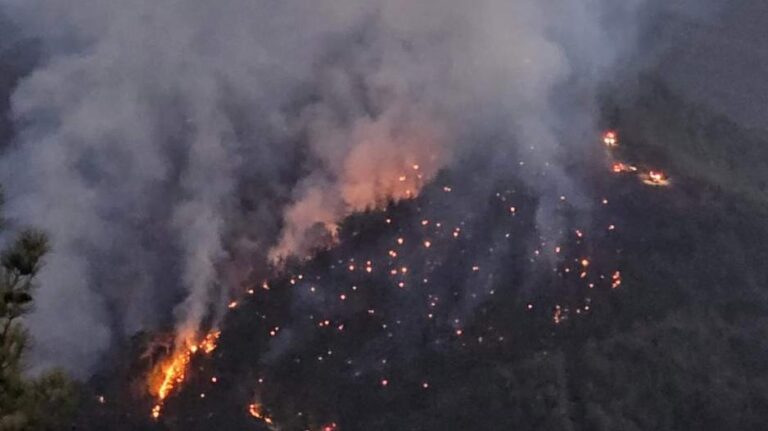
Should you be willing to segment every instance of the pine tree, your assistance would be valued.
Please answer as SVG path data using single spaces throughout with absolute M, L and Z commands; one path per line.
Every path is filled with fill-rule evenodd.
M 21 232 L 0 256 L 0 431 L 52 430 L 58 427 L 72 410 L 74 405 L 74 386 L 66 376 L 58 370 L 33 379 L 25 377 L 25 353 L 29 344 L 29 336 L 21 321 L 21 317 L 30 312 L 33 302 L 34 279 L 42 264 L 42 259 L 49 248 L 47 236 L 41 231 L 31 229 Z

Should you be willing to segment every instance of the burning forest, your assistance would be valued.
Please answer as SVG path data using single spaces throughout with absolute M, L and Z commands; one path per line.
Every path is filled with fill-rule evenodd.
M 265 431 L 762 429 L 768 414 L 767 322 L 768 156 L 765 136 L 679 96 L 641 52 L 660 50 L 651 34 L 665 15 L 691 13 L 652 2 L 489 0 L 470 5 L 460 1 L 224 0 L 214 3 L 189 0 L 90 3 L 83 0 L 0 1 L 0 25 L 8 16 L 8 48 L 0 40 L 0 77 L 9 74 L 0 127 L 0 182 L 6 191 L 0 285 L 0 430 L 261 430 Z M 8 58 L 29 51 L 28 62 Z
M 131 411 L 125 428 L 204 429 L 215 426 L 239 429 L 291 430 L 384 429 L 402 428 L 437 429 L 478 426 L 488 430 L 540 421 L 535 405 L 496 398 L 522 389 L 559 409 L 556 392 L 530 385 L 541 378 L 560 389 L 559 373 L 580 365 L 589 375 L 568 378 L 569 384 L 593 385 L 592 379 L 604 371 L 582 362 L 598 354 L 593 340 L 611 336 L 603 332 L 607 326 L 621 327 L 663 311 L 645 308 L 660 299 L 677 293 L 648 289 L 649 280 L 663 280 L 665 275 L 637 262 L 656 257 L 658 244 L 649 244 L 644 229 L 684 217 L 692 208 L 679 206 L 680 199 L 695 207 L 698 199 L 686 191 L 698 181 L 692 178 L 671 184 L 665 173 L 662 184 L 649 180 L 643 172 L 661 172 L 656 168 L 639 168 L 624 176 L 609 168 L 617 158 L 630 158 L 619 149 L 637 142 L 630 137 L 623 143 L 618 132 L 610 132 L 614 140 L 585 180 L 591 182 L 593 209 L 588 219 L 571 212 L 560 235 L 556 239 L 540 237 L 535 229 L 537 200 L 535 193 L 515 175 L 481 189 L 476 182 L 444 169 L 415 196 L 349 216 L 339 224 L 332 244 L 316 251 L 314 257 L 286 262 L 268 277 L 248 279 L 237 294 L 222 325 L 220 347 L 191 367 L 188 382 L 178 382 L 161 415 L 139 410 L 136 400 L 114 406 L 93 404 L 104 416 L 98 426 L 120 427 L 110 419 L 116 411 Z M 551 418 L 555 430 L 574 420 L 571 413 Z M 572 209 L 567 196 L 558 196 L 559 211 L 567 214 Z M 587 386 L 569 389 L 570 397 L 591 396 Z M 593 137 L 594 154 L 598 155 L 607 135 Z M 472 212 L 455 212 L 451 208 L 472 201 Z M 496 411 L 504 405 L 519 406 L 512 413 Z M 497 368 L 503 364 L 516 364 L 507 372 Z M 125 378 L 142 379 L 144 374 L 134 372 Z M 462 394 L 470 385 L 480 392 Z M 464 404 L 465 397 L 471 397 L 472 407 Z M 511 291 L 504 286 L 523 286 Z

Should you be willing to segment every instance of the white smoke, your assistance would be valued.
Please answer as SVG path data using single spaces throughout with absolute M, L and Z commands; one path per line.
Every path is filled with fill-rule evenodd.
M 39 365 L 63 365 L 82 372 L 90 369 L 116 332 L 125 335 L 166 321 L 175 303 L 177 323 L 193 332 L 226 301 L 228 287 L 219 282 L 218 266 L 238 259 L 230 251 L 244 249 L 264 259 L 307 254 L 346 214 L 412 195 L 458 153 L 488 150 L 478 138 L 492 132 L 522 155 L 526 167 L 520 170 L 547 199 L 576 189 L 559 166 L 568 143 L 562 133 L 575 118 L 592 128 L 590 103 L 574 109 L 558 102 L 562 99 L 585 100 L 631 38 L 629 27 L 641 0 L 614 5 L 608 0 L 567 1 L 511 0 L 280 0 L 145 0 L 92 2 L 84 0 L 1 1 L 28 33 L 43 40 L 46 53 L 41 66 L 22 82 L 12 99 L 15 120 L 22 133 L 2 160 L 3 182 L 9 193 L 9 216 L 49 231 L 55 247 L 42 274 L 37 311 L 28 322 L 37 341 L 35 352 Z

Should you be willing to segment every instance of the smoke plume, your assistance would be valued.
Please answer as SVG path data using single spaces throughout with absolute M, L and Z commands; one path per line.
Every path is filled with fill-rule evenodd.
M 566 194 L 579 206 L 579 188 L 567 174 L 562 161 L 577 149 L 580 133 L 594 130 L 594 89 L 633 40 L 632 27 L 642 1 L 484 0 L 469 2 L 454 0 L 218 0 L 150 0 L 92 2 L 83 0 L 2 0 L 2 5 L 28 35 L 42 40 L 45 52 L 38 68 L 21 82 L 11 101 L 19 135 L 2 157 L 2 181 L 9 194 L 8 216 L 20 223 L 38 226 L 51 234 L 54 248 L 41 274 L 36 313 L 28 321 L 36 341 L 35 358 L 40 367 L 59 365 L 86 374 L 113 342 L 140 330 L 174 322 L 185 337 L 220 317 L 239 279 L 290 256 L 304 257 L 333 238 L 335 227 L 348 214 L 414 196 L 443 168 L 474 152 L 498 152 L 498 166 L 517 172 L 541 195 L 539 226 L 543 235 L 557 235 L 557 218 L 548 203 Z M 493 171 L 468 174 L 490 177 Z

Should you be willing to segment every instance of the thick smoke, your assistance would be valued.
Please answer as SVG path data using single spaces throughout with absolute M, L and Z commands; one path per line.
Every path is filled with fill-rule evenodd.
M 567 194 L 578 203 L 579 191 L 561 164 L 580 133 L 594 128 L 593 89 L 632 39 L 631 23 L 641 2 L 505 0 L 281 0 L 149 0 L 93 2 L 81 0 L 2 0 L 10 15 L 46 48 L 40 67 L 22 82 L 13 97 L 13 112 L 20 134 L 2 159 L 3 183 L 9 192 L 9 217 L 48 230 L 55 246 L 41 275 L 37 311 L 29 321 L 36 343 L 35 356 L 39 366 L 60 365 L 86 373 L 116 338 L 175 320 L 184 337 L 219 315 L 241 275 L 292 255 L 302 257 L 332 238 L 336 224 L 348 214 L 412 196 L 442 168 L 468 153 L 496 151 L 541 194 L 539 224 L 543 235 L 556 235 L 557 221 L 548 202 Z

